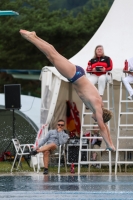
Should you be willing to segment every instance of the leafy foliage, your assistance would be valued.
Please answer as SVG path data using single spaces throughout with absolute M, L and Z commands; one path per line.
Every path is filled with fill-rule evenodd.
M 1 68 L 5 68 L 32 69 L 36 68 L 37 69 L 42 67 L 43 66 L 42 61 L 42 56 L 38 51 L 37 49 L 33 47 L 34 46 L 29 43 L 28 43 L 21 38 L 19 32 L 20 29 L 36 30 L 38 33 L 38 30 L 43 30 L 43 26 L 47 26 L 48 12 L 48 4 L 47 0 L 27 0 L 26 2 L 22 0 L 13 1 L 7 0 L 5 0 L 4 3 L 0 3 L 1 4 L 2 10 L 8 10 L 9 6 L 11 8 L 9 9 L 19 12 L 20 15 L 15 17 L 7 16 L 1 17 L 0 20 L 0 30 L 1 34 L 0 41 L 1 46 L 0 47 L 1 52 L 0 56 Z
M 0 58 L 1 68 L 10 69 L 41 69 L 43 66 L 52 65 L 39 50 L 33 45 L 22 38 L 19 33 L 19 29 L 26 29 L 32 31 L 32 30 L 36 31 L 38 36 L 50 43 L 57 49 L 57 51 L 67 58 L 71 57 L 79 51 L 90 39 L 99 27 L 106 15 L 109 9 L 111 0 L 90 0 L 86 1 L 74 0 L 55 0 L 57 1 L 47 0 L 2 0 L 0 3 L 1 10 L 13 10 L 19 12 L 19 16 L 0 16 L 0 31 L 1 35 L 0 40 Z M 51 2 L 58 9 L 56 10 L 49 12 Z M 70 10 L 58 10 L 59 6 L 65 6 Z M 80 11 L 79 13 L 78 8 Z

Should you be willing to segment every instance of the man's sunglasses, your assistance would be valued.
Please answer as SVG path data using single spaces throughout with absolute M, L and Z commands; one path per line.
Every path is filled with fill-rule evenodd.
M 63 128 L 64 124 L 58 124 L 58 126 L 62 126 Z

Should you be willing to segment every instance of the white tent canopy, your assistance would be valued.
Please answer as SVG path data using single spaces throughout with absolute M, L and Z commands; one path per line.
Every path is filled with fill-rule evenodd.
M 24 95 L 21 95 L 21 102 L 22 108 L 21 106 L 20 112 L 21 112 L 25 115 L 25 119 L 26 117 L 28 118 L 35 123 L 39 130 L 40 126 L 40 111 L 41 103 L 41 99 L 36 97 Z M 4 94 L 0 94 L 0 105 L 5 106 L 5 96 Z
M 129 58 L 133 57 L 132 48 L 133 50 L 133 30 L 132 26 L 133 22 L 133 0 L 115 0 L 111 8 L 103 22 L 97 31 L 89 42 L 74 56 L 70 59 L 71 62 L 82 67 L 86 69 L 89 58 L 90 60 L 93 56 L 95 47 L 100 44 L 103 45 L 106 56 L 110 56 L 113 61 L 113 79 L 119 81 L 121 80 L 122 72 L 123 66 L 124 68 L 124 63 L 125 59 L 129 59 Z M 52 68 L 49 68 L 53 73 L 62 79 L 66 81 L 68 80 L 63 78 L 58 72 L 55 68 L 51 67 Z
M 97 31 L 89 42 L 74 56 L 70 60 L 73 64 L 78 65 L 86 69 L 89 58 L 90 60 L 93 56 L 95 47 L 100 44 L 103 45 L 106 56 L 110 56 L 113 62 L 113 79 L 116 80 L 115 83 L 121 80 L 122 72 L 124 65 L 124 60 L 132 57 L 133 40 L 132 39 L 133 31 L 132 27 L 133 21 L 133 14 L 132 10 L 133 6 L 133 0 L 115 0 L 111 8 L 103 22 Z M 78 109 L 81 114 L 82 106 L 82 101 L 78 97 L 76 93 L 73 88 L 72 84 L 68 83 L 68 80 L 61 75 L 56 69 L 55 67 L 47 67 L 45 66 L 42 70 L 41 77 L 42 81 L 42 85 L 41 90 L 42 90 L 41 99 L 42 99 L 41 106 L 41 124 L 50 124 L 52 119 L 58 119 L 57 116 L 63 117 L 62 112 L 58 115 L 60 107 L 65 108 L 66 100 L 70 100 L 74 101 L 77 105 Z M 47 107 L 44 104 L 44 100 L 46 101 L 47 96 L 51 98 Z M 116 91 L 116 96 L 118 96 L 118 86 Z M 118 105 L 118 99 L 116 99 L 115 104 Z

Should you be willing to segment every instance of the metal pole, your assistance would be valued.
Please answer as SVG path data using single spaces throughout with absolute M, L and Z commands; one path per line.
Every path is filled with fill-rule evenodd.
M 15 138 L 15 119 L 14 112 L 14 108 L 13 110 L 13 138 Z

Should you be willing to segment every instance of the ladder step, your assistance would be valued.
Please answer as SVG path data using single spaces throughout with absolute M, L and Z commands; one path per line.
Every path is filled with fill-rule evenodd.
M 89 113 L 84 112 L 83 115 L 92 115 L 92 112 L 87 112 Z
M 118 126 L 123 127 L 133 127 L 133 124 L 121 124 Z
M 89 151 L 87 152 L 91 151 L 90 152 L 93 151 L 95 150 L 93 149 L 79 149 L 79 151 L 87 151 L 85 152 Z M 97 151 L 104 151 L 109 152 L 109 150 L 101 149 L 95 149 L 96 152 Z M 84 144 L 83 143 L 83 145 L 84 145 Z
M 129 114 L 133 114 L 133 112 L 120 112 L 120 115 Z
M 115 151 L 133 151 L 133 149 L 118 149 Z
M 84 111 L 83 116 L 86 115 L 92 115 L 92 112 L 85 112 Z M 109 110 L 114 110 L 114 108 L 110 108 Z
M 124 136 L 119 136 L 118 139 L 133 139 L 133 136 L 129 137 L 131 136 L 126 137 L 128 136 L 122 137 Z
M 82 127 L 92 127 L 94 125 L 92 124 L 88 124 L 86 125 L 82 125 Z
M 119 102 L 124 103 L 129 102 L 133 102 L 133 100 L 122 100 Z
M 99 138 L 97 139 L 103 139 L 103 137 L 94 136 L 90 136 L 88 137 L 80 137 L 83 139 L 91 139 L 91 138 L 95 139 Z
M 79 164 L 97 164 L 95 163 L 101 164 L 105 164 L 110 162 L 108 161 L 80 161 Z
M 133 165 L 133 161 L 117 161 L 117 163 L 125 164 L 129 164 L 132 163 Z

